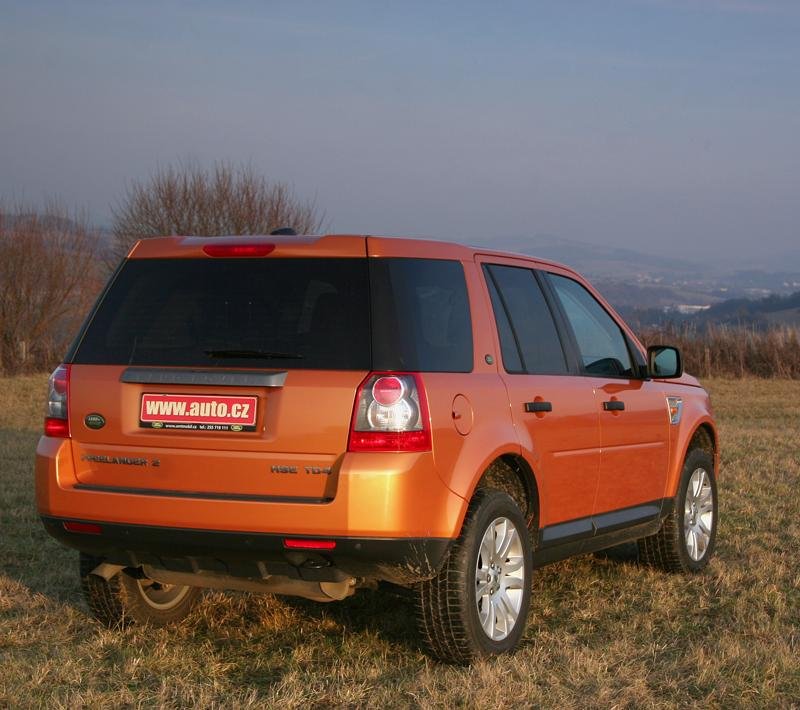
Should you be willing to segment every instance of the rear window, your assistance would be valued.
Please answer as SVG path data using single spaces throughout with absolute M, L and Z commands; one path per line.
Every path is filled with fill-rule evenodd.
M 368 277 L 366 259 L 131 259 L 124 265 L 94 316 L 75 354 L 75 364 L 111 364 L 197 366 L 244 366 L 319 369 L 368 370 L 370 365 Z
M 220 366 L 337 370 L 391 370 L 469 372 L 473 363 L 471 325 L 465 279 L 460 262 L 422 259 L 304 258 L 268 259 L 200 259 L 134 259 L 126 262 L 94 314 L 71 361 L 77 364 L 110 364 L 201 367 Z

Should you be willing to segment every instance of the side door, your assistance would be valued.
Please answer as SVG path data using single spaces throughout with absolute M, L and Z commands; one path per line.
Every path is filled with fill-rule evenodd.
M 595 501 L 594 520 L 598 534 L 651 519 L 659 513 L 666 486 L 669 452 L 669 417 L 665 398 L 659 384 L 641 378 L 635 348 L 618 323 L 588 289 L 577 281 L 564 275 L 548 273 L 547 279 L 570 327 L 585 378 L 595 392 L 597 412 L 600 418 L 601 452 L 599 486 Z
M 599 475 L 600 457 L 599 419 L 590 382 L 576 373 L 554 319 L 552 308 L 543 291 L 535 271 L 511 260 L 492 259 L 481 263 L 497 326 L 502 360 L 499 371 L 508 393 L 513 420 L 525 455 L 531 464 L 539 484 L 541 547 L 577 542 L 593 533 L 591 518 Z

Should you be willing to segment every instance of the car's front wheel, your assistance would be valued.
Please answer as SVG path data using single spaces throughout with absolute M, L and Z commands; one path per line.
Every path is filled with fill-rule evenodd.
M 509 651 L 516 647 L 525 629 L 531 593 L 532 553 L 530 537 L 521 511 L 511 497 L 497 490 L 479 490 L 470 504 L 460 538 L 454 542 L 443 568 L 436 577 L 417 585 L 417 607 L 419 628 L 423 641 L 433 655 L 448 662 L 464 663 Z
M 145 578 L 134 577 L 123 570 L 109 579 L 93 574 L 93 570 L 101 563 L 101 559 L 80 553 L 80 573 L 84 597 L 94 617 L 109 627 L 115 627 L 133 623 L 146 623 L 159 626 L 176 622 L 188 615 L 201 594 L 201 589 L 189 586 L 164 584 Z
M 639 555 L 642 562 L 672 572 L 698 572 L 706 566 L 714 551 L 716 539 L 718 520 L 717 490 L 713 459 L 706 451 L 695 449 L 687 454 L 672 510 L 657 534 L 639 540 Z

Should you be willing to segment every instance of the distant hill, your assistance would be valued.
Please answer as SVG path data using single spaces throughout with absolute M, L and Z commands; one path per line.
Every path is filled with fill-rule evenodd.
M 727 300 L 712 306 L 708 309 L 692 316 L 691 320 L 699 324 L 711 323 L 733 325 L 743 325 L 761 328 L 773 325 L 787 325 L 796 326 L 800 325 L 800 291 L 787 296 L 770 296 L 759 300 L 733 299 Z
M 628 277 L 639 275 L 647 275 L 656 278 L 660 275 L 672 275 L 679 273 L 685 276 L 699 275 L 708 269 L 705 265 L 685 260 L 648 254 L 637 250 L 592 244 L 551 236 L 536 235 L 538 236 L 504 236 L 487 240 L 481 245 L 530 255 L 567 264 L 571 267 L 594 278 L 605 277 Z
M 730 299 L 756 300 L 771 295 L 787 295 L 800 290 L 800 249 L 796 255 L 787 255 L 783 271 L 756 270 L 743 260 L 737 267 L 724 269 L 715 264 L 673 257 L 663 257 L 633 249 L 585 243 L 553 236 L 529 236 L 513 235 L 485 239 L 478 246 L 512 251 L 564 263 L 588 277 L 617 309 L 627 317 L 634 313 L 644 318 L 644 323 L 656 323 L 676 316 L 662 313 L 665 309 L 689 311 L 714 305 Z M 732 263 L 731 255 L 725 255 L 728 263 Z
M 764 330 L 777 326 L 786 326 L 800 329 L 800 291 L 786 296 L 771 296 L 755 300 L 742 298 L 730 299 L 717 303 L 699 312 L 690 314 L 680 312 L 673 309 L 666 310 L 662 308 L 640 308 L 624 306 L 618 308 L 625 319 L 635 328 L 662 326 L 667 324 L 692 325 L 701 331 L 709 325 L 723 325 L 735 327 L 745 327 L 757 330 Z

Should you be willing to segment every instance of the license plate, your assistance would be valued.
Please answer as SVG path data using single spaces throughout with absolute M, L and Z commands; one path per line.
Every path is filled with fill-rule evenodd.
M 139 422 L 140 427 L 154 429 L 220 431 L 242 432 L 255 431 L 257 401 L 257 397 L 241 397 L 229 396 L 160 394 L 146 393 L 142 395 Z

